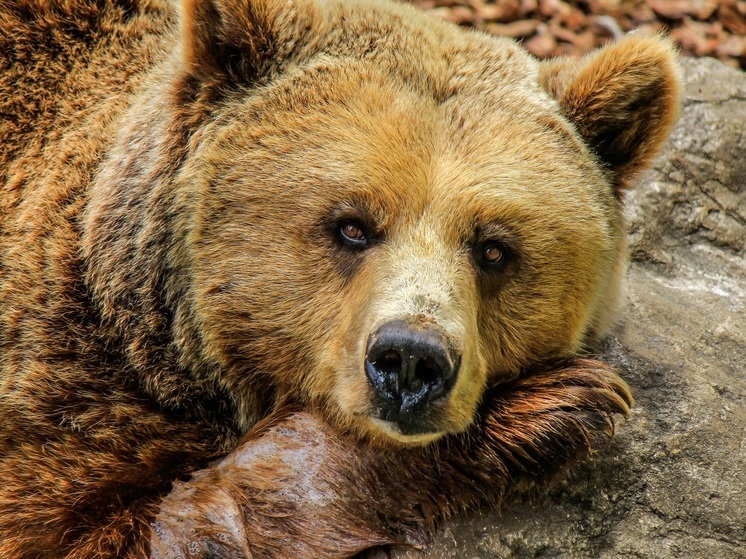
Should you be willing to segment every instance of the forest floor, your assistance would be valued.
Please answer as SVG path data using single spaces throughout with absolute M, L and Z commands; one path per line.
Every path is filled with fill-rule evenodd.
M 443 18 L 461 25 L 475 27 L 502 36 L 509 36 L 521 41 L 527 50 L 541 58 L 565 54 L 579 55 L 635 29 L 666 32 L 675 40 L 684 55 L 716 57 L 730 66 L 746 69 L 746 1 L 738 0 L 600 0 L 571 1 L 552 0 L 412 0 L 413 4 L 436 13 Z

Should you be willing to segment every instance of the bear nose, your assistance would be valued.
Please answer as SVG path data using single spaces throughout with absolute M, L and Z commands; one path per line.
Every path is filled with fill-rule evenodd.
M 383 420 L 406 423 L 427 411 L 432 403 L 446 396 L 454 386 L 460 362 L 460 354 L 449 345 L 447 335 L 443 329 L 433 324 L 421 325 L 411 325 L 401 319 L 383 324 L 369 339 L 365 367 L 368 379 L 374 390 Z

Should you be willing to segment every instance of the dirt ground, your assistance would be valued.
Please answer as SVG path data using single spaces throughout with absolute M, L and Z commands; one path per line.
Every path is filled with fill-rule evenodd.
M 444 18 L 462 25 L 476 27 L 499 35 L 510 36 L 522 41 L 525 47 L 539 58 L 571 53 L 579 55 L 634 29 L 665 31 L 673 37 L 685 55 L 716 57 L 730 66 L 746 69 L 746 1 L 738 0 L 601 0 L 572 1 L 551 0 L 412 0 L 413 4 L 436 13 Z

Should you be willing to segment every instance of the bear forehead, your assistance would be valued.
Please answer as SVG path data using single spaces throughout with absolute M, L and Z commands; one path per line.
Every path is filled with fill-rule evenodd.
M 277 197 L 292 191 L 295 205 L 367 204 L 383 224 L 406 211 L 415 216 L 428 208 L 438 212 L 444 220 L 503 221 L 508 217 L 524 222 L 553 222 L 553 229 L 560 230 L 564 220 L 570 234 L 580 219 L 587 223 L 583 231 L 595 236 L 601 230 L 617 205 L 594 160 L 560 113 L 553 100 L 537 86 L 531 60 L 521 78 L 463 86 L 466 72 L 457 67 L 439 77 L 442 83 L 426 91 L 373 61 L 322 55 L 307 64 L 290 69 L 256 93 L 236 99 L 226 111 L 210 159 L 216 167 L 214 174 L 231 184 L 262 185 L 260 193 Z M 436 89 L 451 91 L 441 98 L 432 94 Z M 228 188 L 231 196 L 242 189 Z

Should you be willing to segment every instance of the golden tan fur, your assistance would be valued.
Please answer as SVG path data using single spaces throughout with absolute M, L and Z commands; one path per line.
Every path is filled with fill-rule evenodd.
M 625 258 L 621 195 L 653 155 L 676 117 L 679 84 L 671 43 L 659 37 L 631 36 L 581 61 L 537 62 L 510 41 L 464 31 L 400 4 L 360 0 L 185 0 L 179 8 L 160 2 L 0 0 L 0 153 L 4 183 L 0 192 L 0 546 L 0 557 L 143 557 L 151 553 L 151 524 L 159 517 L 153 549 L 170 546 L 165 556 L 189 556 L 188 540 L 214 547 L 221 531 L 234 550 L 213 551 L 214 556 L 343 557 L 365 547 L 429 534 L 439 518 L 483 501 L 498 502 L 514 483 L 545 481 L 588 448 L 589 418 L 625 411 L 629 396 L 622 381 L 600 364 L 571 358 L 612 322 Z M 369 338 L 383 324 L 402 318 L 439 328 L 461 359 L 454 389 L 428 413 L 428 429 L 412 435 L 378 416 L 363 365 Z M 270 466 L 314 438 L 334 449 L 320 467 L 333 487 L 327 516 L 304 515 L 306 504 L 286 497 L 304 482 L 320 491 L 316 479 Z M 338 242 L 339 223 L 353 218 L 376 240 L 364 251 L 347 251 Z M 480 243 L 497 239 L 511 256 L 500 272 L 487 272 L 478 260 Z M 230 452 L 228 460 L 246 460 L 252 467 L 211 466 L 166 499 L 173 484 Z M 437 477 L 449 471 L 472 477 L 477 491 Z M 235 512 L 225 519 L 208 510 L 214 501 Z M 280 544 L 286 536 L 300 546 L 290 555 Z M 208 491 L 199 484 L 215 476 L 223 481 Z M 374 469 L 383 462 L 397 483 Z M 444 487 L 442 500 L 429 490 Z M 367 519 L 354 528 L 348 518 Z

